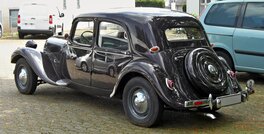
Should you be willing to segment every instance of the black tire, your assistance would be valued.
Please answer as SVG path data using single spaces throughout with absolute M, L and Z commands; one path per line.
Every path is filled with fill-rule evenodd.
M 19 39 L 24 39 L 24 37 L 25 35 L 19 32 L 18 33 Z
M 1 26 L 0 27 L 0 38 L 2 38 L 3 32 L 3 30 Z
M 84 62 L 81 63 L 81 68 L 84 72 L 88 72 L 89 69 L 87 64 Z
M 162 114 L 164 108 L 161 101 L 156 93 L 153 89 L 153 86 L 145 79 L 140 77 L 136 77 L 129 80 L 124 89 L 123 96 L 123 106 L 126 116 L 129 118 L 130 122 L 136 125 L 144 127 L 150 127 L 156 124 L 159 120 Z M 140 102 L 135 102 L 137 101 L 142 101 Z
M 24 58 L 20 58 L 16 63 L 14 74 L 15 80 L 16 85 L 20 93 L 30 95 L 28 94 L 33 94 L 35 92 L 37 85 L 37 76 Z M 24 72 L 26 72 L 25 75 L 24 74 L 23 76 Z
M 216 51 L 216 53 L 218 56 L 223 58 L 227 64 L 227 66 L 228 64 L 230 68 L 234 71 L 235 71 L 235 69 L 234 64 L 232 59 L 226 52 L 220 51 Z
M 188 78 L 192 84 L 196 89 L 200 91 L 199 93 L 204 96 L 208 96 L 208 94 L 218 95 L 223 93 L 224 92 L 225 92 L 228 87 L 228 84 L 226 71 L 222 63 L 217 56 L 211 51 L 204 48 L 198 48 L 191 51 L 186 55 L 185 60 L 185 68 Z

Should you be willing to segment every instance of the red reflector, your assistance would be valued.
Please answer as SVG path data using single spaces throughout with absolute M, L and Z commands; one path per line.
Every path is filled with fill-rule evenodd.
M 201 101 L 198 101 L 194 102 L 195 107 L 196 106 L 201 105 L 204 103 Z
M 52 24 L 53 23 L 53 19 L 51 14 L 49 17 L 49 24 Z
M 18 16 L 17 23 L 20 24 L 21 22 L 21 18 L 19 14 Z
M 166 85 L 170 90 L 174 90 L 174 82 L 173 81 L 168 79 L 167 77 L 165 80 L 166 81 Z
M 154 53 L 159 51 L 160 50 L 158 46 L 153 46 L 155 47 L 150 48 L 150 52 Z

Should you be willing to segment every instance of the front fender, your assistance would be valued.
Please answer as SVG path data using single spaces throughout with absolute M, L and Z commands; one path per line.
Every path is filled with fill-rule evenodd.
M 175 108 L 181 107 L 182 105 L 178 103 L 178 102 L 174 100 L 173 94 L 171 90 L 167 88 L 165 81 L 166 78 L 169 78 L 169 76 L 161 69 L 159 65 L 151 63 L 148 61 L 137 61 L 135 62 L 129 63 L 121 72 L 119 76 L 118 75 L 118 80 L 115 86 L 113 91 L 110 96 L 111 97 L 115 96 L 117 92 L 120 92 L 117 90 L 123 90 L 123 88 L 119 88 L 120 85 L 123 84 L 124 81 L 123 80 L 127 78 L 125 77 L 131 77 L 131 75 L 136 74 L 140 74 L 135 76 L 142 76 L 143 77 L 148 80 L 153 87 L 154 87 L 154 91 L 156 92 L 163 102 L 168 105 Z
M 25 58 L 27 62 L 36 74 L 39 77 L 44 81 L 51 84 L 56 85 L 58 85 L 59 84 L 49 78 L 46 73 L 43 64 L 43 60 L 42 55 L 43 53 L 35 49 L 27 47 L 22 47 L 24 48 L 19 48 L 13 52 L 12 56 L 11 57 L 11 63 L 16 63 L 19 58 Z

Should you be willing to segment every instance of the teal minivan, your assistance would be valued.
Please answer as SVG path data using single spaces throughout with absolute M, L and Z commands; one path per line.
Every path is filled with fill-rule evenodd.
M 207 34 L 210 41 L 219 57 L 223 57 L 233 70 L 244 72 L 260 73 L 264 73 L 264 0 L 228 0 L 224 1 L 213 2 L 209 4 L 200 17 L 200 20 Z

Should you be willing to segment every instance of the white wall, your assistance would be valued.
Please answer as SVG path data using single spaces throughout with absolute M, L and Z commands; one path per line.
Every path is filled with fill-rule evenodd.
M 199 0 L 186 0 L 187 9 L 187 13 L 198 15 L 199 15 L 199 4 L 200 6 Z
M 76 0 L 67 0 L 66 10 L 63 10 L 62 11 L 65 15 L 64 19 L 65 27 L 66 29 L 70 29 L 72 20 L 78 15 L 82 13 L 92 12 L 97 11 L 102 11 L 107 9 L 116 8 L 135 7 L 135 0 L 80 0 L 80 9 L 77 9 L 77 5 Z M 62 9 L 62 7 L 60 8 Z

